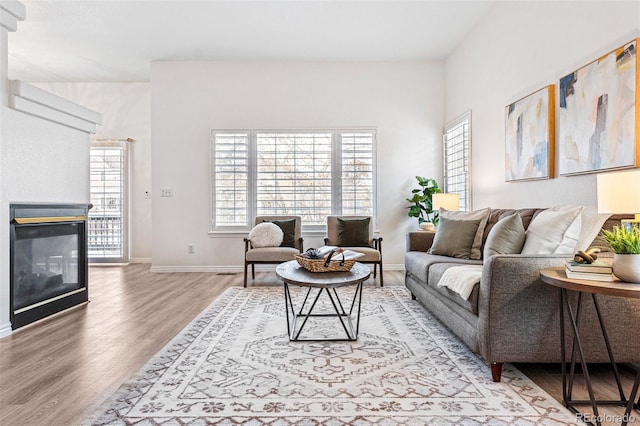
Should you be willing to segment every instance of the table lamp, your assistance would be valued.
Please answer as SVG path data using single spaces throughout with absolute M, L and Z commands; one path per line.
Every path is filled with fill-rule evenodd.
M 442 208 L 446 210 L 459 210 L 460 206 L 459 194 L 455 193 L 435 193 L 432 197 L 432 206 L 433 210 L 438 210 Z
M 597 174 L 597 187 L 598 213 L 625 214 L 635 214 L 635 219 L 622 220 L 623 225 L 628 229 L 634 224 L 640 227 L 640 169 L 634 169 L 630 171 Z
M 633 235 L 636 227 L 640 229 L 640 187 L 640 169 L 615 173 L 598 174 L 597 182 L 598 212 L 603 213 L 623 214 L 635 213 L 635 219 L 621 221 L 629 236 Z M 613 273 L 623 281 L 634 283 L 640 283 L 640 255 L 633 252 L 620 252 L 616 251 L 613 260 Z

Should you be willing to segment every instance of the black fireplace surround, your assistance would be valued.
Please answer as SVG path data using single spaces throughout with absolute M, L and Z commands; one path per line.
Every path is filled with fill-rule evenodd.
M 11 230 L 10 237 L 10 308 L 12 329 L 15 329 L 71 307 L 88 301 L 87 217 L 90 206 L 74 204 L 10 204 Z

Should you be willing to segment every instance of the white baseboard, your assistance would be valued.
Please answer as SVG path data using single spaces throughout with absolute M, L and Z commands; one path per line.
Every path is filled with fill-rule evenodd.
M 148 264 L 152 263 L 152 259 L 150 258 L 130 258 L 129 261 L 129 263 L 134 264 Z
M 7 323 L 0 325 L 0 339 L 8 336 L 12 334 L 13 330 L 12 329 L 10 321 L 9 323 Z
M 214 273 L 243 273 L 244 266 L 151 266 L 150 272 L 159 273 L 185 272 Z M 384 265 L 384 271 L 404 271 L 404 264 L 392 264 L 390 265 Z M 261 272 L 267 272 L 275 270 L 276 265 L 256 265 L 256 271 Z

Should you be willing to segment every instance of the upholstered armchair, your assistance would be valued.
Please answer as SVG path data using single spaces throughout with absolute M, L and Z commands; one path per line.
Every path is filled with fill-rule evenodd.
M 376 278 L 378 266 L 380 270 L 380 285 L 383 287 L 382 237 L 374 237 L 373 226 L 373 219 L 369 216 L 327 216 L 327 235 L 324 240 L 325 245 L 336 246 L 365 254 L 356 260 L 359 262 L 374 265 L 373 277 Z
M 282 230 L 284 235 L 282 243 L 276 247 L 254 247 L 249 237 L 244 239 L 245 244 L 244 277 L 244 287 L 247 287 L 247 278 L 248 266 L 251 265 L 252 279 L 255 279 L 255 264 L 277 264 L 288 261 L 293 260 L 295 255 L 303 252 L 303 239 L 301 235 L 302 220 L 300 216 L 256 216 L 255 221 L 255 226 L 264 222 L 272 222 L 279 226 Z

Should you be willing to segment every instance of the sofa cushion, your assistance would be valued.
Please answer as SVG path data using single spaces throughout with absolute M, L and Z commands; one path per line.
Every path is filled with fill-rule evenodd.
M 488 208 L 470 212 L 462 211 L 451 211 L 440 209 L 440 218 L 459 220 L 479 220 L 479 224 L 473 242 L 469 256 L 470 259 L 481 259 L 482 253 L 481 249 L 483 244 L 484 229 L 490 213 L 490 209 Z
M 526 239 L 521 254 L 573 254 L 580 235 L 581 225 L 581 213 L 583 208 L 580 206 L 565 206 L 551 208 L 543 211 L 533 219 L 526 232 Z
M 431 266 L 429 269 L 428 285 L 451 301 L 468 311 L 476 315 L 478 314 L 478 305 L 479 285 L 475 286 L 468 299 L 464 299 L 457 293 L 445 287 L 438 287 L 437 285 L 445 271 L 450 268 L 456 266 L 461 266 L 457 263 L 439 263 Z
M 427 283 L 429 268 L 433 265 L 441 263 L 445 263 L 453 265 L 477 264 L 482 264 L 482 262 L 477 260 L 463 259 L 456 259 L 446 256 L 442 256 L 416 251 L 410 251 L 405 254 L 405 270 L 407 274 L 411 274 L 418 280 L 424 283 Z
M 479 219 L 471 220 L 458 220 L 441 217 L 437 231 L 431 249 L 431 254 L 450 256 L 450 257 L 467 259 L 471 257 L 471 252 L 472 248 L 480 221 Z
M 483 258 L 486 259 L 492 255 L 501 254 L 516 254 L 520 253 L 525 241 L 525 230 L 520 216 L 517 212 L 502 219 L 493 227 L 488 236 L 484 246 Z
M 527 208 L 529 209 L 491 209 L 484 231 L 483 240 L 485 243 L 491 229 L 502 219 L 515 213 L 518 213 L 521 217 L 523 226 L 526 231 L 532 219 L 545 209 Z

